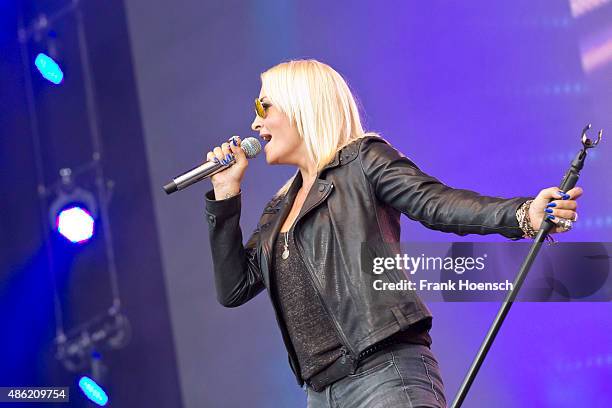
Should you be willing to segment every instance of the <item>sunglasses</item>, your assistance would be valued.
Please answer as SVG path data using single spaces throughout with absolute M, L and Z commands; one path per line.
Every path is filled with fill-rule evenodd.
M 271 105 L 268 103 L 262 103 L 260 99 L 256 98 L 255 101 L 255 111 L 257 115 L 258 116 L 263 119 L 266 118 L 267 114 L 267 110 Z

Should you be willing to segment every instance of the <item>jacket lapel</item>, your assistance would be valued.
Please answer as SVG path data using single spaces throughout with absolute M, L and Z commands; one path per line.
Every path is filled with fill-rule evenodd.
M 269 275 L 273 265 L 273 250 L 281 228 L 288 215 L 291 210 L 295 197 L 302 184 L 302 179 L 301 172 L 297 171 L 296 176 L 288 190 L 287 194 L 273 207 L 276 211 L 276 215 L 265 230 L 260 232 L 260 237 L 266 264 L 262 269 L 262 273 L 265 285 L 269 288 Z M 330 193 L 333 185 L 326 180 L 317 178 L 312 186 L 296 220 L 298 222 L 307 213 L 313 209 L 323 201 Z M 318 173 L 319 178 L 323 172 L 340 164 L 340 150 L 334 158 L 334 160 L 327 165 Z
M 273 264 L 273 251 L 278 234 L 291 209 L 291 205 L 302 183 L 301 173 L 298 171 L 296 176 L 287 193 L 275 207 L 276 211 L 276 215 L 272 220 L 266 230 L 260 233 L 260 238 L 266 264 L 264 268 L 262 268 L 262 273 L 265 285 L 269 288 L 269 274 Z

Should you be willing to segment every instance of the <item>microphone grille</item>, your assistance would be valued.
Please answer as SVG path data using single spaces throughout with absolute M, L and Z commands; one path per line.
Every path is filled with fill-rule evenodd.
M 241 147 L 245 153 L 246 157 L 250 159 L 255 157 L 256 155 L 260 153 L 261 149 L 261 145 L 258 139 L 253 137 L 249 137 L 244 139 L 241 143 Z

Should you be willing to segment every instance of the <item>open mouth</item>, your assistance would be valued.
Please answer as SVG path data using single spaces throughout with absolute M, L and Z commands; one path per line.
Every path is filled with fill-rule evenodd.
M 272 136 L 269 134 L 263 134 L 259 136 L 266 142 L 268 142 L 271 140 Z

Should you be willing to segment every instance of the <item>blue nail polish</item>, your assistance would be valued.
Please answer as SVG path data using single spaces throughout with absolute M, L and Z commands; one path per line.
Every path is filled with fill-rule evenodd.
M 547 204 L 547 207 L 556 207 L 556 203 L 552 202 L 551 202 Z
M 554 212 L 553 211 L 552 209 L 548 208 L 545 210 L 545 212 L 550 213 Z
M 555 218 L 555 216 L 551 215 L 547 215 L 546 218 L 550 220 L 556 219 Z
M 568 194 L 564 194 L 563 197 L 564 200 L 566 200 L 570 198 L 570 195 Z
M 233 137 L 232 142 L 234 145 L 234 146 L 238 146 L 237 142 L 235 138 L 234 139 Z
M 226 154 L 226 158 L 225 156 L 227 162 L 231 161 L 231 157 L 230 154 Z
M 213 160 L 215 163 L 219 163 L 219 159 L 216 157 L 214 157 Z

